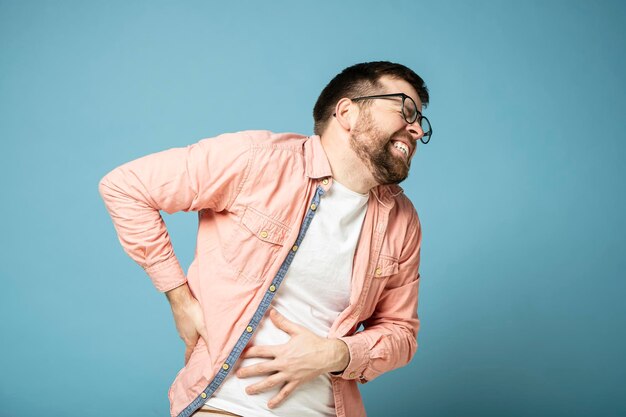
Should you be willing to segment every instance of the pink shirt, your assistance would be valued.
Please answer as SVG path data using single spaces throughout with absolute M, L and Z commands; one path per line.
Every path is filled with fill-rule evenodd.
M 297 245 L 306 231 L 306 220 L 314 221 L 315 202 L 332 184 L 331 169 L 318 136 L 307 137 L 291 133 L 277 134 L 265 131 L 246 131 L 205 139 L 183 148 L 175 148 L 142 157 L 114 169 L 100 181 L 99 190 L 111 216 L 121 244 L 130 257 L 143 267 L 159 291 L 164 292 L 186 283 L 203 308 L 209 340 L 207 346 L 200 340 L 187 364 L 177 375 L 169 391 L 171 416 L 189 416 L 206 401 L 227 375 L 265 311 L 267 302 L 279 288 L 284 272 L 297 252 Z M 385 372 L 407 364 L 416 352 L 419 321 L 417 313 L 421 229 L 415 208 L 397 185 L 372 188 L 363 226 L 354 258 L 350 302 L 331 327 L 328 338 L 341 338 L 349 347 L 351 362 L 340 376 L 331 376 L 337 416 L 366 416 L 356 382 L 365 383 Z M 180 211 L 198 211 L 199 222 L 195 257 L 186 276 L 175 255 L 159 209 L 169 213 Z

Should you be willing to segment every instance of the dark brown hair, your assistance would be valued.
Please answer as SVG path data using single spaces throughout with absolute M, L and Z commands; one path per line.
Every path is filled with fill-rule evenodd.
M 314 127 L 314 133 L 319 135 L 323 133 L 333 113 L 337 102 L 344 97 L 350 98 L 378 93 L 376 89 L 381 87 L 379 80 L 384 76 L 405 80 L 415 89 L 424 107 L 429 103 L 429 95 L 428 90 L 422 78 L 409 68 L 403 65 L 386 61 L 377 61 L 356 64 L 345 69 L 333 78 L 322 91 L 313 109 Z

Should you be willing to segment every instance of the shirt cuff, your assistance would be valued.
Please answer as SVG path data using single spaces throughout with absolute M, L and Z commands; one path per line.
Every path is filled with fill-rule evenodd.
M 366 378 L 362 375 L 369 364 L 369 350 L 365 338 L 360 333 L 352 336 L 339 337 L 339 339 L 345 342 L 348 347 L 350 355 L 350 361 L 348 365 L 341 374 L 331 374 L 333 375 L 348 380 L 358 380 L 363 383 L 367 382 Z
M 178 260 L 175 256 L 163 261 L 149 267 L 144 267 L 144 269 L 153 282 L 158 291 L 165 292 L 184 284 L 187 280 Z

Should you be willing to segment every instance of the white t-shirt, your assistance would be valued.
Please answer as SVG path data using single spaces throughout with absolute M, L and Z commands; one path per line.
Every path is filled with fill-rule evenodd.
M 302 242 L 272 303 L 273 307 L 288 319 L 305 327 L 320 336 L 326 337 L 334 321 L 349 303 L 353 258 L 367 208 L 368 194 L 360 194 L 350 190 L 334 180 L 332 186 L 321 198 L 319 206 Z M 205 404 L 244 416 L 279 416 L 283 417 L 328 416 L 336 415 L 330 378 L 329 374 L 323 374 L 311 381 L 298 387 L 280 406 L 271 410 L 266 405 L 280 390 L 281 386 L 256 395 L 246 395 L 245 388 L 265 379 L 268 375 L 240 379 L 234 374 L 238 368 L 269 360 L 264 358 L 251 358 L 240 360 L 215 393 Z M 275 345 L 287 343 L 290 336 L 276 327 L 266 314 L 249 345 Z

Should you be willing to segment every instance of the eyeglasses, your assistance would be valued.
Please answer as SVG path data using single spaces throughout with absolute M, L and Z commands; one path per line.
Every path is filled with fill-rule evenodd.
M 418 120 L 424 135 L 420 139 L 422 143 L 426 144 L 429 142 L 432 135 L 432 128 L 428 119 L 424 116 L 421 113 L 417 108 L 415 101 L 409 96 L 403 93 L 392 93 L 394 94 L 389 94 L 365 96 L 353 98 L 350 100 L 355 101 L 370 99 L 388 99 L 398 97 L 402 97 L 402 114 L 404 119 L 408 124 L 412 124 Z

